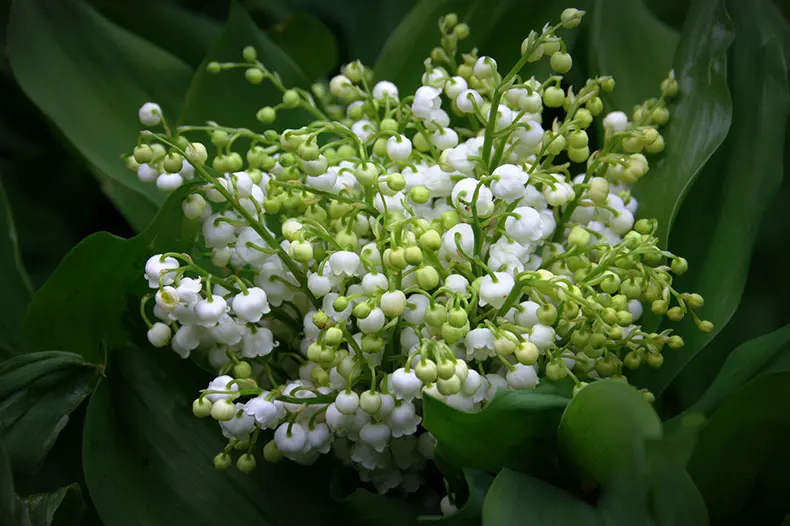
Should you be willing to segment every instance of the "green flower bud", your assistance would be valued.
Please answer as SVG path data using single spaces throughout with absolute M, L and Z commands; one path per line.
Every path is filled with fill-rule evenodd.
M 586 102 L 585 107 L 590 113 L 592 117 L 598 116 L 602 112 L 604 107 L 603 102 L 598 96 Z
M 199 418 L 203 418 L 208 417 L 211 413 L 211 409 L 212 405 L 211 401 L 203 397 L 199 397 L 193 401 L 192 408 L 193 415 Z
M 229 454 L 225 452 L 221 452 L 215 456 L 213 460 L 215 469 L 220 470 L 225 470 L 229 468 L 232 463 L 232 460 Z
M 463 40 L 469 37 L 470 33 L 470 27 L 465 23 L 460 23 L 453 28 L 453 33 L 458 40 Z
M 652 122 L 658 125 L 664 125 L 668 122 L 670 115 L 669 111 L 666 107 L 659 106 L 652 111 L 651 118 Z
M 406 185 L 405 179 L 403 175 L 399 173 L 390 173 L 387 178 L 387 184 L 390 189 L 397 192 L 404 189 Z
M 437 303 L 431 304 L 426 308 L 425 321 L 429 326 L 436 328 L 441 327 L 447 320 L 447 311 L 445 306 Z
M 661 152 L 664 150 L 665 144 L 663 137 L 659 135 L 656 140 L 651 143 L 644 146 L 644 151 L 650 154 L 656 154 Z
M 656 299 L 658 300 L 653 301 L 651 305 L 651 310 L 654 314 L 664 316 L 667 312 L 668 306 L 666 301 L 661 299 Z
M 570 54 L 566 53 L 557 52 L 552 54 L 550 58 L 550 64 L 552 68 L 555 71 L 560 74 L 564 74 L 568 72 L 572 67 L 572 58 Z
M 133 155 L 135 161 L 140 164 L 147 163 L 153 160 L 153 151 L 150 146 L 144 144 L 138 146 L 134 148 Z
M 420 236 L 418 241 L 421 247 L 423 247 L 425 250 L 434 251 L 439 249 L 441 245 L 441 235 L 435 230 L 430 229 L 426 231 Z
M 440 222 L 441 226 L 444 230 L 448 230 L 459 223 L 460 219 L 458 213 L 455 211 L 448 211 L 443 213 L 440 217 Z
M 570 147 L 575 148 L 582 148 L 588 146 L 589 139 L 587 133 L 581 130 L 577 130 L 570 133 L 568 137 L 568 143 Z
M 556 53 L 560 52 L 561 46 L 561 39 L 557 37 L 551 36 L 546 36 L 542 45 L 543 45 L 544 51 L 546 55 L 552 56 Z
M 571 29 L 576 27 L 580 24 L 582 16 L 586 13 L 574 8 L 568 8 L 562 11 L 561 17 L 561 21 L 562 25 L 565 29 Z
M 183 165 L 183 159 L 180 154 L 173 152 L 166 154 L 163 164 L 163 167 L 166 172 L 171 173 L 178 173 L 182 169 Z
M 560 154 L 564 150 L 566 146 L 566 142 L 565 138 L 561 135 L 557 135 L 552 138 L 548 134 L 546 137 L 551 141 L 548 145 L 547 149 L 551 154 L 556 155 Z
M 504 336 L 500 336 L 495 339 L 494 345 L 494 349 L 496 353 L 500 355 L 505 356 L 512 354 L 518 349 L 518 344 L 509 338 Z
M 208 64 L 207 65 L 207 71 L 212 74 L 215 74 L 220 72 L 222 68 L 220 63 L 215 61 L 213 61 Z
M 630 325 L 633 321 L 633 315 L 629 311 L 625 310 L 618 310 L 617 313 L 617 324 L 623 327 Z
M 276 445 L 275 441 L 273 439 L 264 445 L 263 451 L 263 455 L 264 459 L 268 462 L 273 463 L 279 462 L 282 458 L 282 456 Z
M 686 259 L 681 257 L 676 257 L 678 258 L 673 259 L 671 263 L 671 268 L 673 273 L 680 275 L 684 273 L 688 270 L 688 263 Z
M 440 377 L 436 382 L 438 390 L 442 394 L 446 396 L 452 395 L 460 392 L 461 388 L 461 379 L 457 376 L 454 375 L 449 378 L 445 379 Z
M 308 360 L 318 363 L 321 359 L 321 354 L 323 347 L 318 342 L 312 342 L 308 347 L 306 353 Z
M 565 93 L 562 89 L 555 86 L 549 86 L 545 88 L 542 98 L 543 103 L 546 107 L 553 108 L 557 108 L 561 107 L 565 99 Z
M 448 322 L 454 327 L 459 328 L 463 326 L 468 323 L 468 317 L 467 313 L 464 309 L 459 307 L 455 307 L 449 311 L 448 316 Z
M 696 323 L 699 330 L 705 333 L 711 333 L 714 328 L 714 327 L 713 323 L 707 320 L 702 320 Z
M 312 245 L 308 242 L 300 241 L 296 241 L 290 244 L 290 251 L 293 258 L 297 261 L 305 263 L 313 259 L 313 249 Z
M 570 244 L 574 245 L 581 248 L 587 247 L 589 245 L 591 238 L 591 234 L 584 228 L 577 225 L 572 228 L 568 239 Z
M 446 380 L 455 376 L 456 371 L 455 364 L 452 360 L 444 359 L 437 364 L 437 372 L 438 378 Z
M 389 253 L 388 261 L 390 267 L 397 269 L 402 269 L 406 267 L 407 263 L 405 257 L 405 251 L 403 248 L 397 247 L 399 248 L 389 249 L 388 255 Z
M 344 230 L 337 233 L 335 237 L 337 244 L 345 250 L 355 250 L 357 246 L 358 242 L 358 236 L 353 232 L 347 232 Z
M 354 306 L 352 313 L 357 319 L 364 319 L 368 317 L 372 309 L 370 305 L 366 302 L 362 302 Z M 338 310 L 337 308 L 334 310 Z
M 649 366 L 656 369 L 660 368 L 664 361 L 663 355 L 659 353 L 648 353 L 646 360 Z
M 298 156 L 302 159 L 306 161 L 313 161 L 317 160 L 320 152 L 318 147 L 315 141 L 306 141 L 299 145 L 296 152 Z
M 602 347 L 594 347 L 587 345 L 589 346 L 584 347 L 584 353 L 588 358 L 596 359 L 603 355 L 605 349 Z
M 297 91 L 292 89 L 288 89 L 283 93 L 282 102 L 284 107 L 290 109 L 298 107 L 301 101 L 301 97 Z
M 241 472 L 246 473 L 250 473 L 255 470 L 256 464 L 256 460 L 254 456 L 250 453 L 245 453 L 240 456 L 237 460 L 237 467 Z
M 585 146 L 581 148 L 568 147 L 568 156 L 571 161 L 577 163 L 581 163 L 586 162 L 590 154 L 589 147 Z
M 606 92 L 612 92 L 615 87 L 615 81 L 611 76 L 600 77 L 599 84 L 602 90 Z
M 241 155 L 237 152 L 233 152 L 227 156 L 226 161 L 226 168 L 231 172 L 240 171 L 242 168 L 244 163 Z
M 515 356 L 519 363 L 523 365 L 530 366 L 536 364 L 540 354 L 540 351 L 534 343 L 525 341 L 521 343 L 515 352 Z
M 211 409 L 211 417 L 218 421 L 228 421 L 232 419 L 236 413 L 236 407 L 232 401 L 225 399 L 220 399 L 213 403 Z
M 379 128 L 383 132 L 397 132 L 399 128 L 397 121 L 391 118 L 386 118 L 381 121 Z
M 637 136 L 630 136 L 623 139 L 622 144 L 625 151 L 629 153 L 637 153 L 641 151 L 643 146 L 642 138 Z
M 247 62 L 256 62 L 257 54 L 255 48 L 251 46 L 245 46 L 242 52 L 243 59 Z
M 669 319 L 676 322 L 681 320 L 685 317 L 685 313 L 681 307 L 675 306 L 666 311 L 666 315 Z
M 364 392 L 360 396 L 359 405 L 362 410 L 369 414 L 374 414 L 380 410 L 382 403 L 381 395 L 375 391 L 369 390 Z
M 609 193 L 609 183 L 605 178 L 599 177 L 593 177 L 589 184 L 588 195 L 593 202 L 597 204 L 602 204 L 606 203 Z
M 419 361 L 415 367 L 415 374 L 424 384 L 429 384 L 435 381 L 438 377 L 438 371 L 437 364 L 433 361 L 429 359 Z
M 608 356 L 602 359 L 597 362 L 595 368 L 599 375 L 603 377 L 609 377 L 613 375 L 617 372 L 617 362 L 612 355 L 608 355 Z
M 676 335 L 671 335 L 667 341 L 667 345 L 672 349 L 677 349 L 681 348 L 684 344 L 684 340 L 680 336 Z
M 621 281 L 619 277 L 615 273 L 611 272 L 606 272 L 604 277 L 599 286 L 605 292 L 609 294 L 613 294 L 618 291 L 621 285 Z
M 560 361 L 555 362 L 551 362 L 546 365 L 546 377 L 550 380 L 557 381 L 561 380 L 567 376 L 568 372 L 566 367 L 564 363 Z
M 333 309 L 338 312 L 344 311 L 348 308 L 349 300 L 344 296 L 338 296 L 333 303 Z M 355 308 L 357 307 L 363 304 L 358 304 Z
M 640 297 L 642 293 L 641 280 L 637 281 L 637 279 L 633 278 L 629 278 L 621 283 L 620 292 L 630 299 L 636 299 Z
M 589 343 L 591 347 L 605 347 L 607 339 L 605 335 L 599 332 L 595 332 L 590 335 Z
M 357 166 L 354 172 L 355 177 L 362 186 L 368 186 L 374 184 L 380 172 L 376 166 L 372 163 L 368 162 Z
M 573 118 L 573 122 L 583 129 L 587 129 L 591 125 L 593 121 L 593 116 L 591 111 L 585 108 L 580 108 L 582 109 L 577 110 Z
M 386 151 L 387 139 L 380 137 L 374 142 L 373 149 L 374 154 L 378 156 L 383 157 L 387 156 L 387 149 Z
M 329 327 L 324 334 L 324 343 L 331 346 L 336 347 L 345 340 L 341 329 L 336 327 Z
M 416 272 L 417 283 L 420 288 L 426 291 L 430 291 L 437 287 L 440 281 L 438 273 L 435 268 L 428 266 L 419 268 Z
M 624 358 L 624 365 L 628 368 L 634 370 L 640 367 L 641 363 L 641 358 L 635 351 L 629 351 Z
M 445 342 L 451 345 L 463 339 L 469 331 L 470 327 L 468 322 L 461 327 L 455 327 L 449 323 L 445 322 L 441 327 L 441 335 Z
M 537 317 L 541 324 L 546 325 L 552 325 L 556 322 L 557 318 L 557 309 L 553 304 L 547 303 L 540 306 L 537 311 Z
M 259 84 L 264 80 L 265 76 L 264 72 L 256 67 L 248 68 L 245 72 L 245 77 L 247 81 L 254 85 Z
M 410 191 L 410 196 L 413 201 L 418 204 L 422 204 L 427 203 L 430 198 L 430 191 L 426 187 L 422 186 L 414 186 Z
M 252 373 L 252 367 L 248 362 L 244 361 L 240 361 L 233 366 L 232 373 L 235 378 L 249 378 Z
M 589 343 L 590 337 L 589 333 L 583 330 L 576 330 L 571 336 L 571 342 L 574 346 L 579 348 L 583 348 Z
M 663 80 L 660 85 L 661 93 L 665 98 L 670 98 L 676 95 L 678 91 L 678 84 L 673 75 L 669 77 Z
M 423 152 L 427 152 L 430 148 L 430 146 L 426 138 L 420 133 L 416 133 L 413 138 L 412 142 L 414 147 L 419 151 Z

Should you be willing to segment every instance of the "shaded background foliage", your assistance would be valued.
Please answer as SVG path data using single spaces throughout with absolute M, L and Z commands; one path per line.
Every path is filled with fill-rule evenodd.
M 209 459 L 220 446 L 218 434 L 184 410 L 205 379 L 198 370 L 185 372 L 174 357 L 148 353 L 140 327 L 118 300 L 134 292 L 142 259 L 156 247 L 174 248 L 187 241 L 178 206 L 167 205 L 154 217 L 165 199 L 126 171 L 119 155 L 133 145 L 137 129 L 135 109 L 148 98 L 160 102 L 172 120 L 194 122 L 209 119 L 254 127 L 254 111 L 277 95 L 231 74 L 208 79 L 203 67 L 208 60 L 234 58 L 245 44 L 253 44 L 288 83 L 306 86 L 337 71 L 340 65 L 357 57 L 406 91 L 413 89 L 436 37 L 435 19 L 452 10 L 471 23 L 470 45 L 506 64 L 516 61 L 522 38 L 567 7 L 564 1 L 514 0 L 249 0 L 232 4 L 222 1 L 8 0 L 1 2 L 2 36 L 0 127 L 0 278 L 4 286 L 0 345 L 0 524 L 208 524 L 227 517 L 252 524 L 316 523 L 409 524 L 434 501 L 399 503 L 345 487 L 328 464 L 307 472 L 280 464 L 252 477 L 214 472 Z M 783 264 L 790 253 L 790 178 L 782 178 L 789 161 L 787 61 L 790 57 L 788 2 L 721 0 L 583 0 L 575 4 L 589 13 L 579 31 L 568 36 L 575 60 L 571 83 L 595 74 L 613 74 L 619 84 L 605 103 L 624 109 L 655 93 L 658 81 L 674 66 L 686 91 L 674 107 L 667 135 L 668 151 L 637 190 L 642 212 L 661 218 L 669 249 L 688 257 L 692 270 L 681 284 L 704 294 L 718 332 L 713 339 L 680 325 L 689 347 L 668 357 L 661 371 L 639 371 L 633 379 L 660 395 L 653 411 L 620 387 L 604 383 L 568 404 L 565 391 L 551 386 L 529 399 L 513 395 L 499 397 L 482 419 L 454 413 L 441 404 L 426 402 L 426 426 L 440 439 L 440 468 L 467 504 L 450 524 L 517 524 L 527 514 L 551 524 L 779 524 L 788 515 L 790 457 L 787 453 L 790 345 L 790 277 Z M 559 475 L 553 463 L 574 465 L 573 476 Z M 458 443 L 460 433 L 478 437 L 477 444 Z M 539 449 L 548 462 L 534 462 L 529 448 Z M 277 127 L 296 126 L 301 117 L 275 122 Z M 296 506 L 309 493 L 312 509 Z

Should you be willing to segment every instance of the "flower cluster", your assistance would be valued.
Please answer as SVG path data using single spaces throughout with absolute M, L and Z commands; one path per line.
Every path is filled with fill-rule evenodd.
M 350 63 L 326 85 L 290 90 L 245 47 L 242 62 L 209 63 L 210 72 L 241 68 L 251 84 L 269 81 L 283 91 L 281 103 L 258 110 L 257 119 L 268 126 L 281 111 L 300 108 L 316 118 L 303 128 L 260 132 L 211 124 L 168 129 L 159 106 L 148 102 L 139 112 L 144 126 L 164 126 L 164 132 L 143 131 L 129 163 L 141 179 L 168 191 L 189 183 L 191 192 L 182 203 L 185 216 L 202 221 L 202 260 L 178 253 L 153 254 L 144 273 L 152 292 L 142 303 L 152 345 L 169 346 L 183 358 L 200 351 L 219 374 L 193 403 L 196 416 L 216 418 L 229 443 L 215 459 L 217 468 L 229 467 L 234 450 L 242 451 L 236 465 L 245 472 L 255 468 L 255 445 L 260 436 L 273 436 L 262 449 L 266 461 L 287 458 L 307 465 L 330 450 L 383 492 L 398 487 L 413 492 L 434 446 L 432 436 L 421 428 L 422 399 L 430 395 L 461 411 L 479 411 L 502 389 L 531 390 L 541 382 L 571 378 L 577 390 L 600 377 L 624 378 L 622 368 L 660 367 L 663 349 L 683 346 L 680 336 L 643 330 L 639 323 L 644 307 L 675 321 L 690 315 L 704 332 L 713 327 L 696 316 L 703 298 L 673 289 L 673 275 L 686 271 L 687 261 L 657 247 L 655 220 L 634 218 L 638 205 L 629 188 L 650 169 L 646 155 L 661 153 L 665 145 L 658 128 L 670 118 L 664 100 L 678 92 L 672 73 L 660 85 L 660 97 L 645 101 L 630 113 L 605 112 L 600 95 L 615 88 L 612 77 L 593 78 L 577 89 L 562 86 L 573 61 L 557 31 L 577 27 L 584 12 L 567 8 L 558 23 L 526 36 L 517 65 L 502 73 L 494 58 L 457 51 L 470 29 L 451 14 L 440 19 L 441 43 L 426 61 L 420 88 L 406 95 L 358 62 Z M 523 66 L 548 56 L 555 75 L 542 79 L 520 77 Z M 602 118 L 601 145 L 591 148 L 592 123 Z M 210 136 L 210 146 L 188 137 L 198 133 Z

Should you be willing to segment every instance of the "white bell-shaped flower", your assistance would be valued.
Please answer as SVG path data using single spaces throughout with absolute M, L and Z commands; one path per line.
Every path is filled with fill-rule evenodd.
M 399 368 L 391 373 L 389 385 L 393 395 L 397 398 L 408 402 L 419 396 L 423 385 L 413 370 L 407 371 L 403 368 Z
M 149 287 L 154 289 L 159 288 L 160 276 L 164 285 L 169 285 L 174 282 L 175 276 L 173 271 L 179 268 L 179 263 L 175 258 L 168 256 L 164 258 L 162 254 L 157 254 L 148 259 L 145 266 L 145 277 L 148 281 Z
M 418 426 L 421 421 L 421 417 L 417 413 L 414 404 L 407 401 L 396 404 L 387 420 L 387 424 L 391 430 L 392 435 L 394 438 L 415 434 Z
M 270 312 L 270 308 L 265 291 L 258 287 L 252 287 L 234 296 L 231 304 L 233 312 L 243 320 L 250 323 L 257 323 L 261 318 L 263 314 Z
M 493 277 L 489 275 L 484 276 L 481 280 L 479 288 L 479 306 L 491 305 L 498 308 L 503 306 L 506 299 L 515 286 L 515 280 L 511 274 L 504 272 L 495 272 Z
M 232 395 L 239 390 L 237 383 L 231 383 L 234 379 L 228 375 L 224 375 L 217 377 L 208 384 L 207 391 L 216 391 L 218 392 L 206 394 L 205 396 L 209 401 L 213 403 L 221 399 L 230 399 Z
M 242 344 L 241 353 L 244 358 L 253 358 L 265 356 L 271 353 L 279 344 L 274 339 L 273 333 L 270 329 L 263 327 L 254 327 L 254 330 L 244 333 L 242 339 Z
M 255 427 L 255 419 L 244 412 L 244 404 L 237 403 L 236 407 L 238 411 L 230 420 L 220 422 L 220 426 L 223 434 L 227 439 L 234 438 L 241 440 L 247 439 Z
M 508 386 L 514 389 L 530 389 L 535 387 L 539 382 L 537 372 L 533 366 L 528 366 L 518 363 L 507 373 L 506 378 Z
M 493 195 L 490 189 L 486 186 L 481 184 L 478 180 L 471 178 L 465 178 L 457 182 L 454 186 L 451 195 L 451 201 L 455 207 L 463 209 L 470 210 L 476 192 L 475 209 L 478 216 L 484 217 L 489 215 L 494 207 L 493 200 Z
M 374 333 L 380 330 L 384 325 L 386 321 L 386 318 L 381 308 L 376 307 L 372 309 L 367 317 L 357 320 L 357 324 L 360 330 L 364 333 Z
M 265 395 L 262 394 L 249 400 L 244 404 L 243 411 L 248 415 L 254 418 L 257 425 L 262 429 L 271 429 L 277 426 L 281 418 L 286 415 L 281 403 L 279 407 L 274 402 L 267 400 Z
M 445 232 L 442 237 L 442 247 L 450 258 L 457 261 L 464 261 L 465 257 L 459 251 L 458 246 L 468 256 L 472 256 L 474 252 L 474 233 L 472 227 L 466 223 L 461 223 L 454 226 Z
M 537 324 L 532 327 L 532 331 L 529 336 L 529 341 L 536 345 L 541 350 L 549 349 L 554 342 L 556 333 L 552 327 L 540 324 Z
M 147 338 L 151 344 L 156 347 L 164 347 L 170 342 L 171 334 L 171 330 L 165 323 L 157 322 L 147 331 Z
M 339 251 L 329 255 L 329 262 L 332 272 L 336 276 L 341 276 L 350 277 L 359 275 L 360 259 L 358 254 L 348 251 Z
M 512 203 L 523 197 L 526 191 L 526 186 L 529 178 L 526 172 L 518 166 L 511 164 L 503 164 L 496 168 L 493 172 L 495 179 L 491 184 L 491 192 L 498 198 L 508 203 Z
M 412 144 L 410 140 L 404 136 L 400 135 L 391 137 L 387 140 L 386 147 L 387 154 L 393 161 L 400 162 L 406 162 L 409 158 L 412 152 Z
M 360 440 L 379 452 L 383 452 L 389 443 L 391 436 L 392 436 L 390 427 L 383 423 L 379 423 L 369 422 L 362 427 L 359 432 L 359 436 Z
M 508 216 L 505 222 L 505 230 L 508 235 L 517 241 L 527 243 L 536 241 L 543 235 L 541 215 L 538 211 L 530 207 L 519 207 L 513 210 L 513 215 Z
M 161 107 L 157 104 L 152 102 L 146 102 L 138 109 L 138 116 L 140 123 L 147 127 L 156 126 L 161 123 L 162 115 Z
M 373 98 L 378 101 L 382 101 L 388 98 L 392 101 L 397 101 L 399 93 L 397 86 L 391 82 L 387 81 L 379 81 L 374 86 L 372 92 Z
M 291 455 L 301 453 L 307 444 L 307 434 L 304 428 L 298 423 L 282 423 L 276 430 L 274 434 L 274 440 L 278 450 L 285 455 Z
M 603 126 L 605 130 L 612 132 L 621 132 L 626 130 L 629 124 L 627 115 L 621 111 L 615 111 L 607 114 L 603 120 Z

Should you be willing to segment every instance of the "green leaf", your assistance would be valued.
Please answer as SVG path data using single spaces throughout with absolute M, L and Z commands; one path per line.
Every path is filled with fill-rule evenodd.
M 495 472 L 505 465 L 531 465 L 545 462 L 550 455 L 539 448 L 552 448 L 555 442 L 557 424 L 569 400 L 565 397 L 537 392 L 500 390 L 492 401 L 481 412 L 469 413 L 455 409 L 429 396 L 423 399 L 424 427 L 436 437 L 441 449 L 442 456 L 457 467 L 477 468 Z
M 338 47 L 337 40 L 328 27 L 315 17 L 301 13 L 298 13 L 287 17 L 282 21 L 266 31 L 266 35 L 290 57 L 301 69 L 308 80 L 313 81 L 325 79 L 338 63 Z
M 12 472 L 10 463 L 4 447 L 2 441 L 0 441 L 0 524 L 14 524 L 16 512 L 16 498 Z
M 666 439 L 660 440 L 648 441 L 646 445 L 647 477 L 652 507 L 650 507 L 656 526 L 706 526 L 709 522 L 705 503 L 700 493 L 685 468 L 686 460 L 682 448 L 678 449 L 676 440 Z
M 142 276 L 145 263 L 150 256 L 167 251 L 184 252 L 191 249 L 199 223 L 185 219 L 181 207 L 181 202 L 190 189 L 185 186 L 172 194 L 149 228 L 134 238 L 124 239 L 102 232 L 90 236 L 78 244 L 64 259 L 49 279 L 34 296 L 23 329 L 25 340 L 34 349 L 56 348 L 80 354 L 88 361 L 103 364 L 102 350 L 112 347 L 125 339 L 123 314 L 131 307 L 136 313 L 138 307 L 134 305 L 147 292 L 147 285 Z
M 736 348 L 729 356 L 716 378 L 703 395 L 689 410 L 699 412 L 711 416 L 727 397 L 754 379 L 770 372 L 777 372 L 774 367 L 783 356 L 790 356 L 790 324 L 781 329 L 749 341 Z
M 177 57 L 194 68 L 200 65 L 221 30 L 220 25 L 214 20 L 203 15 L 171 3 L 154 0 L 136 0 L 132 2 L 118 2 L 114 0 L 90 0 L 90 4 L 99 12 L 112 22 L 137 35 Z
M 643 453 L 643 440 L 661 438 L 662 432 L 661 421 L 649 404 L 634 387 L 613 380 L 603 380 L 585 386 L 569 403 L 562 417 L 559 429 L 560 442 L 569 456 L 582 471 L 601 483 L 607 483 L 617 478 L 622 463 L 627 461 L 629 457 Z
M 242 127 L 254 130 L 263 128 L 256 118 L 256 112 L 263 106 L 275 106 L 282 101 L 282 93 L 268 80 L 258 85 L 252 85 L 245 79 L 244 70 L 234 69 L 216 74 L 209 73 L 205 67 L 208 62 L 240 62 L 243 47 L 250 46 L 256 47 L 258 58 L 269 71 L 279 74 L 286 89 L 295 86 L 309 87 L 309 80 L 295 62 L 276 44 L 259 29 L 249 15 L 236 1 L 232 1 L 227 21 L 220 35 L 190 84 L 180 121 L 181 124 L 201 125 L 208 121 L 215 121 L 225 126 Z M 304 111 L 281 109 L 275 122 L 276 128 L 292 128 L 307 122 L 308 115 Z
M 16 231 L 10 205 L 4 188 L 0 180 L 0 276 L 2 277 L 5 309 L 0 326 L 0 347 L 12 353 L 17 352 L 20 338 L 20 328 L 32 295 L 32 289 L 29 278 L 21 260 Z
M 9 459 L 16 473 L 32 473 L 38 469 L 59 435 L 68 422 L 69 416 L 91 392 L 97 380 L 99 371 L 95 365 L 86 363 L 80 355 L 56 351 L 22 354 L 0 363 L 0 439 L 5 445 Z
M 55 125 L 92 166 L 103 174 L 158 205 L 164 201 L 164 195 L 154 186 L 145 185 L 127 168 L 120 156 L 135 145 L 140 127 L 136 112 L 144 102 L 155 101 L 161 105 L 166 116 L 175 121 L 183 96 L 192 75 L 191 69 L 178 59 L 144 40 L 109 22 L 84 3 L 74 0 L 52 2 L 44 0 L 15 0 L 12 4 L 8 28 L 7 52 L 14 75 L 24 92 Z
M 742 524 L 737 515 L 744 507 L 761 472 L 766 469 L 774 470 L 778 468 L 784 472 L 782 486 L 785 496 L 790 489 L 786 475 L 790 465 L 786 462 L 789 457 L 784 454 L 785 464 L 781 466 L 774 465 L 779 456 L 773 452 L 786 450 L 787 442 L 790 437 L 790 414 L 787 410 L 787 401 L 790 396 L 790 372 L 781 372 L 760 377 L 737 391 L 724 402 L 714 414 L 700 436 L 698 444 L 689 464 L 689 471 L 705 500 L 713 523 L 718 524 Z
M 662 79 L 666 78 L 673 65 L 673 57 L 680 38 L 678 32 L 665 25 L 649 11 L 642 0 L 624 2 L 616 0 L 593 0 L 587 22 L 590 28 L 587 48 L 591 69 L 589 73 L 599 75 L 612 75 L 617 83 L 613 93 L 602 93 L 604 100 L 611 103 L 609 107 L 630 113 L 632 107 L 651 97 L 656 97 L 660 94 L 659 85 Z
M 420 519 L 424 521 L 440 523 L 444 526 L 475 526 L 479 525 L 482 518 L 484 501 L 485 501 L 486 494 L 494 479 L 492 475 L 480 470 L 465 469 L 463 471 L 467 489 L 467 495 L 465 500 L 456 513 L 448 516 L 425 516 Z M 458 494 L 454 496 L 458 499 Z M 457 501 L 455 506 L 459 506 Z
M 505 468 L 498 474 L 487 493 L 483 509 L 483 521 L 486 526 L 515 526 L 525 524 L 543 524 L 555 526 L 603 526 L 604 522 L 594 508 L 574 495 L 536 478 Z
M 747 277 L 753 245 L 769 199 L 780 187 L 783 175 L 784 136 L 790 107 L 790 100 L 785 61 L 779 39 L 766 32 L 765 1 L 754 2 L 747 5 L 736 1 L 730 6 L 739 36 L 733 45 L 732 62 L 732 87 L 734 110 L 731 132 L 720 151 L 718 163 L 707 167 L 686 199 L 672 236 L 670 248 L 688 259 L 691 270 L 678 281 L 680 289 L 699 292 L 705 299 L 705 305 L 698 315 L 714 323 L 714 330 L 708 334 L 699 331 L 690 316 L 674 329 L 686 340 L 682 352 L 667 354 L 661 370 L 634 374 L 635 381 L 657 394 L 661 393 L 695 355 L 700 352 L 731 318 L 739 303 Z
M 306 467 L 287 461 L 269 465 L 260 457 L 260 444 L 257 448 L 258 466 L 254 474 L 244 475 L 234 468 L 221 472 L 214 469 L 212 459 L 227 443 L 215 421 L 197 419 L 191 413 L 191 402 L 210 379 L 168 350 L 126 347 L 113 352 L 107 381 L 101 383 L 90 400 L 84 431 L 83 458 L 86 481 L 91 498 L 105 526 L 123 526 L 188 524 L 197 526 L 223 524 L 287 525 L 300 524 L 325 524 L 337 518 L 349 525 L 364 524 L 362 512 L 332 499 L 329 493 L 329 475 L 325 461 Z
M 461 42 L 461 49 L 465 52 L 477 46 L 481 55 L 495 56 L 503 75 L 519 60 L 521 43 L 531 30 L 540 30 L 546 22 L 557 23 L 562 10 L 568 6 L 565 2 L 528 0 L 519 1 L 505 0 L 494 2 L 483 0 L 422 0 L 414 6 L 390 35 L 378 57 L 374 69 L 378 78 L 388 80 L 397 84 L 403 96 L 414 91 L 420 84 L 420 78 L 425 69 L 423 62 L 433 48 L 439 45 L 440 35 L 438 28 L 438 18 L 450 12 L 455 12 L 459 18 L 470 26 L 471 32 L 468 39 Z M 563 30 L 562 35 L 572 44 L 576 35 L 576 30 Z M 546 64 L 540 63 L 525 68 L 523 74 L 529 75 Z M 583 8 L 586 2 L 577 2 L 576 7 Z
M 37 494 L 18 500 L 17 515 L 18 526 L 72 526 L 78 523 L 85 507 L 80 488 L 78 484 L 71 484 L 49 493 Z
M 644 217 L 655 217 L 659 224 L 658 236 L 662 246 L 666 246 L 671 226 L 682 202 L 702 168 L 724 140 L 730 127 L 732 107 L 726 76 L 726 53 L 733 39 L 733 31 L 722 0 L 695 0 L 684 26 L 673 64 L 679 86 L 679 95 L 670 108 L 670 122 L 665 131 L 666 153 L 652 164 L 650 172 L 635 187 L 634 193 L 639 200 L 639 214 Z

